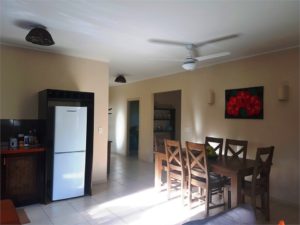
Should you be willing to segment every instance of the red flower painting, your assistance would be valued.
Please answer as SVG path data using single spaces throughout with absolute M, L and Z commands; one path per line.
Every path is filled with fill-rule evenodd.
M 225 111 L 225 118 L 235 118 L 258 119 L 263 119 L 263 87 L 251 87 L 253 88 L 234 89 L 225 91 L 226 108 Z

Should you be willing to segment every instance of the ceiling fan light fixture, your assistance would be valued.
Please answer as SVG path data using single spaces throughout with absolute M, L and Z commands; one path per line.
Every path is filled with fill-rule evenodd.
M 198 56 L 197 49 L 198 48 L 203 46 L 209 44 L 230 39 L 235 38 L 239 36 L 239 34 L 230 34 L 232 35 L 228 35 L 219 37 L 204 41 L 196 43 L 188 42 L 184 42 L 168 40 L 158 39 L 149 39 L 149 41 L 153 43 L 171 45 L 178 46 L 182 46 L 186 48 L 187 51 L 188 49 L 189 55 L 185 60 L 182 65 L 183 70 L 191 71 L 195 69 L 197 65 L 197 62 L 199 62 L 216 58 L 225 56 L 230 55 L 230 52 L 224 52 L 216 53 L 208 55 L 203 55 Z
M 187 58 L 182 65 L 182 68 L 189 71 L 193 71 L 196 67 L 196 60 L 192 58 Z
M 31 29 L 27 35 L 25 39 L 27 39 L 25 40 L 34 44 L 45 46 L 50 46 L 54 44 L 56 44 L 55 43 L 52 38 L 51 34 L 45 29 L 43 28 L 38 27 Z
M 118 75 L 115 79 L 114 81 L 117 83 L 126 83 L 126 79 L 125 79 L 124 75 Z

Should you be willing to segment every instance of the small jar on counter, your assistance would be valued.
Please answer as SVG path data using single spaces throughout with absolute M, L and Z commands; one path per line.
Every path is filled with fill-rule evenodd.
M 19 148 L 23 148 L 24 146 L 24 134 L 18 134 L 18 142 Z
M 28 135 L 25 135 L 24 138 L 24 147 L 28 147 L 29 145 L 29 141 L 30 139 Z
M 18 146 L 18 139 L 13 137 L 11 137 L 9 143 L 9 147 L 12 149 L 16 149 Z

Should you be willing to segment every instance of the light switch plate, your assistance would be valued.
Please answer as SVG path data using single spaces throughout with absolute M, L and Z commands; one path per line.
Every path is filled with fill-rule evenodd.
M 98 133 L 101 134 L 103 133 L 103 128 L 99 127 L 98 129 Z

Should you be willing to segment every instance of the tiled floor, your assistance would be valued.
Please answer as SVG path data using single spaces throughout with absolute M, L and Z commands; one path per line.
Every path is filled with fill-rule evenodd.
M 93 186 L 93 194 L 94 195 L 56 202 L 46 205 L 33 205 L 24 207 L 27 214 L 32 224 L 41 225 L 95 225 L 99 224 L 122 225 L 132 224 L 147 225 L 156 225 L 181 224 L 185 221 L 204 217 L 204 204 L 191 210 L 186 206 L 182 206 L 181 198 L 175 198 L 167 202 L 167 196 L 165 191 L 158 193 L 153 189 L 154 173 L 153 164 L 140 161 L 134 158 L 128 158 L 116 155 L 112 155 L 111 164 L 111 171 L 110 178 L 108 183 Z M 298 210 L 293 207 L 289 207 L 276 203 L 272 204 L 272 210 L 275 215 L 272 223 L 276 223 L 281 218 L 280 215 L 283 215 L 287 222 L 296 224 L 299 222 L 298 218 Z M 215 214 L 223 208 L 211 210 L 211 214 Z M 261 219 L 257 222 L 263 221 Z

